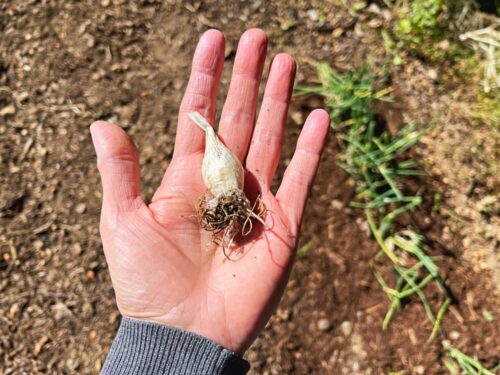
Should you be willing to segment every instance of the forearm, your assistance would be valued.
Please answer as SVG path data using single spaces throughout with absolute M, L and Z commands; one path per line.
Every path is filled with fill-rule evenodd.
M 187 331 L 155 323 L 131 319 L 123 318 L 121 324 L 100 375 L 130 375 L 134 374 L 147 375 L 151 374 L 160 375 L 168 374 L 217 375 L 235 375 L 246 374 L 250 365 L 244 360 L 233 353 L 208 339 Z

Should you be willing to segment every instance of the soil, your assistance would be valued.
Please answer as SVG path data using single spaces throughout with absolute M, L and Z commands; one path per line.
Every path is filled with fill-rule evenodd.
M 268 33 L 270 56 L 282 51 L 292 54 L 298 61 L 298 82 L 315 80 L 308 59 L 327 61 L 342 70 L 368 62 L 376 69 L 383 69 L 387 58 L 378 29 L 390 21 L 391 13 L 375 8 L 355 18 L 340 7 L 321 1 L 276 1 L 204 2 L 99 0 L 101 1 L 9 0 L 0 2 L 0 300 L 0 374 L 96 374 L 100 370 L 119 323 L 119 318 L 98 232 L 101 191 L 88 129 L 92 120 L 105 119 L 121 124 L 140 149 L 144 197 L 152 197 L 172 154 L 178 105 L 189 74 L 190 59 L 200 33 L 211 26 L 221 29 L 227 37 L 227 64 L 219 95 L 222 104 L 239 35 L 248 27 L 259 26 Z M 252 366 L 251 374 L 383 374 L 399 371 L 403 374 L 445 374 L 443 339 L 491 367 L 500 362 L 500 304 L 489 269 L 498 267 L 498 260 L 483 268 L 471 261 L 469 245 L 480 240 L 464 241 L 474 224 L 483 225 L 475 211 L 482 209 L 463 201 L 461 182 L 439 155 L 444 144 L 454 148 L 453 154 L 469 136 L 494 130 L 474 125 L 460 112 L 452 119 L 458 128 L 453 144 L 445 142 L 444 121 L 428 135 L 418 154 L 431 158 L 430 177 L 424 180 L 427 200 L 423 209 L 405 219 L 429 237 L 429 253 L 440 257 L 439 267 L 455 299 L 443 322 L 442 334 L 430 344 L 424 344 L 432 330 L 421 304 L 411 299 L 395 316 L 386 333 L 380 328 L 389 303 L 369 266 L 378 250 L 361 212 L 348 206 L 353 194 L 353 183 L 334 161 L 339 146 L 333 136 L 329 140 L 303 225 L 300 252 L 285 295 L 275 315 L 246 355 Z M 403 66 L 389 70 L 399 105 L 381 113 L 390 130 L 401 125 L 401 118 L 413 118 L 425 123 L 460 91 L 441 82 L 440 69 L 409 56 Z M 467 184 L 481 187 L 474 190 L 474 202 L 494 195 L 499 183 L 489 167 L 480 177 L 473 174 L 485 154 L 465 152 L 455 157 L 452 166 L 468 173 Z M 322 103 L 316 98 L 294 98 L 279 175 L 289 160 L 305 114 Z M 459 226 L 449 221 L 465 204 L 469 213 Z M 435 210 L 430 198 L 437 192 L 443 194 L 443 209 Z M 431 288 L 426 292 L 433 307 L 441 302 L 441 294 Z M 494 233 L 488 243 L 492 260 L 496 251 Z M 479 142 L 486 148 L 495 146 L 484 135 Z M 496 211 L 479 217 L 491 223 Z M 486 309 L 495 317 L 490 323 L 482 315 Z

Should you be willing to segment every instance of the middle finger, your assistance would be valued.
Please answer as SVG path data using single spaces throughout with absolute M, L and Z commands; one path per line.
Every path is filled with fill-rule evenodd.
M 264 32 L 259 29 L 250 29 L 245 32 L 240 39 L 233 69 L 231 81 L 227 97 L 221 116 L 219 127 L 219 135 L 229 149 L 243 162 L 248 149 L 248 145 L 252 134 L 258 96 L 259 86 L 266 55 L 267 43 L 267 38 Z

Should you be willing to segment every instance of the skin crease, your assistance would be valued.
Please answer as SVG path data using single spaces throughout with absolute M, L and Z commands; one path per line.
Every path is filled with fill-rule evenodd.
M 277 194 L 271 194 L 270 187 L 279 160 L 286 118 L 295 72 L 295 63 L 289 55 L 279 53 L 272 61 L 259 117 L 254 125 L 259 85 L 266 55 L 267 37 L 261 29 L 249 29 L 240 38 L 227 99 L 222 112 L 219 130 L 220 139 L 243 161 L 246 170 L 245 191 L 251 197 L 260 193 L 268 211 L 265 219 L 267 227 L 258 226 L 252 235 L 233 249 L 229 260 L 212 244 L 210 235 L 199 228 L 195 204 L 206 191 L 201 175 L 201 165 L 204 149 L 204 134 L 187 116 L 188 111 L 198 111 L 213 124 L 216 110 L 216 98 L 224 57 L 224 38 L 221 32 L 212 29 L 203 34 L 194 54 L 191 76 L 180 108 L 174 156 L 150 204 L 143 203 L 140 194 L 140 172 L 137 152 L 133 143 L 120 127 L 99 120 L 90 126 L 103 186 L 103 202 L 100 227 L 104 250 L 109 268 L 119 310 L 123 316 L 156 322 L 185 329 L 206 337 L 241 356 L 263 328 L 277 305 L 287 282 L 295 253 L 296 243 L 304 208 L 318 165 L 329 127 L 329 115 L 323 110 L 315 110 L 308 117 L 301 133 L 294 156 L 286 171 Z

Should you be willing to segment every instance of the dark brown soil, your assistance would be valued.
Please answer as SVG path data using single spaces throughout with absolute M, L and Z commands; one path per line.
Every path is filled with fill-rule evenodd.
M 187 80 L 191 55 L 201 32 L 211 26 L 220 28 L 227 36 L 227 63 L 230 67 L 240 33 L 250 26 L 262 27 L 269 35 L 270 56 L 282 50 L 295 56 L 299 64 L 298 80 L 312 80 L 312 71 L 306 65 L 307 59 L 324 60 L 342 70 L 368 61 L 375 67 L 381 67 L 386 52 L 369 16 L 357 20 L 338 7 L 319 1 L 266 2 L 262 1 L 234 2 L 126 1 L 122 0 L 78 1 L 48 0 L 40 2 L 11 0 L 0 2 L 0 253 L 0 374 L 98 374 L 119 322 L 98 232 L 101 192 L 88 127 L 93 120 L 102 118 L 117 122 L 133 137 L 141 153 L 143 191 L 146 198 L 151 197 L 170 159 L 175 135 L 176 113 Z M 419 302 L 411 300 L 396 315 L 388 332 L 380 330 L 389 302 L 373 275 L 369 264 L 378 250 L 360 211 L 347 207 L 353 193 L 352 183 L 335 163 L 336 141 L 331 136 L 307 210 L 300 245 L 313 244 L 298 259 L 283 300 L 268 326 L 247 354 L 255 374 L 386 374 L 392 370 L 407 374 L 444 374 L 442 342 L 443 338 L 491 367 L 500 361 L 500 306 L 488 273 L 474 270 L 461 256 L 463 250 L 460 238 L 444 242 L 445 219 L 428 208 L 408 219 L 430 238 L 430 254 L 442 256 L 439 265 L 456 301 L 444 319 L 442 335 L 429 345 L 424 344 L 432 329 Z M 398 87 L 399 102 L 412 106 L 416 98 L 429 104 L 437 100 L 444 90 L 437 81 L 429 81 L 424 67 L 412 73 L 393 69 L 392 80 Z M 297 99 L 293 102 L 280 174 L 292 153 L 302 117 L 312 108 L 320 104 L 315 98 Z M 229 79 L 230 68 L 226 68 L 219 97 L 222 102 Z M 386 116 L 387 127 L 397 126 L 401 113 Z M 441 302 L 439 293 L 430 289 L 427 294 L 434 307 Z M 495 320 L 489 324 L 482 316 L 483 309 L 491 311 Z M 321 16 L 317 22 L 307 10 L 314 8 Z

